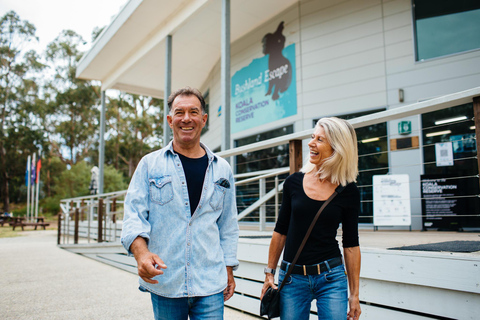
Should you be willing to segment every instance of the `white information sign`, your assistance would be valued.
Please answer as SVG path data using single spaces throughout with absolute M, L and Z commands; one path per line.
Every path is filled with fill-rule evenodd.
M 411 226 L 411 221 L 410 193 L 409 191 L 409 177 L 406 173 L 399 175 L 379 175 L 373 176 L 373 200 L 374 226 Z
M 454 165 L 453 154 L 452 142 L 448 142 L 444 143 L 436 143 L 435 145 L 436 159 L 436 165 L 439 166 L 452 166 Z

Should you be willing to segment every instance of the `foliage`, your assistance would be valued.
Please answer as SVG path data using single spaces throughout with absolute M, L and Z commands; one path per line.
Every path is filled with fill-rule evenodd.
M 1 64 L 0 81 L 0 171 L 1 183 L 0 188 L 4 211 L 9 211 L 11 194 L 13 185 L 13 196 L 18 198 L 18 192 L 16 188 L 20 187 L 26 165 L 26 156 L 19 159 L 18 154 L 31 153 L 39 148 L 46 147 L 41 120 L 43 112 L 44 103 L 38 96 L 39 90 L 38 81 L 35 77 L 44 67 L 36 53 L 32 51 L 24 52 L 24 49 L 29 42 L 36 40 L 35 33 L 35 27 L 27 21 L 21 20 L 15 12 L 11 11 L 4 15 L 0 20 L 0 60 Z

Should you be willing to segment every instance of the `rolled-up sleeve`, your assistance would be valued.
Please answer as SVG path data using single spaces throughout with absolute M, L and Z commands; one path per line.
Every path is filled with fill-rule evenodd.
M 148 165 L 146 159 L 142 158 L 137 167 L 129 185 L 125 199 L 124 208 L 124 214 L 121 241 L 122 244 L 127 251 L 130 257 L 134 254 L 130 251 L 130 246 L 137 237 L 143 237 L 148 243 L 150 239 L 150 235 L 151 227 L 148 221 L 149 209 L 148 169 Z
M 217 222 L 219 227 L 220 237 L 220 242 L 224 255 L 224 259 L 226 266 L 232 267 L 235 271 L 238 267 L 239 263 L 237 259 L 237 248 L 239 233 L 237 215 L 236 197 L 234 179 L 231 170 L 229 170 L 230 172 L 228 181 L 230 185 L 225 194 L 223 211 Z

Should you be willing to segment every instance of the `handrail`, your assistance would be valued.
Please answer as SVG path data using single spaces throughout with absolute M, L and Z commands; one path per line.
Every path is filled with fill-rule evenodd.
M 354 128 L 358 128 L 415 115 L 439 110 L 471 102 L 473 98 L 480 95 L 480 86 L 467 90 L 439 97 L 424 101 L 371 114 L 355 118 L 348 120 Z M 312 129 L 308 129 L 302 131 L 278 137 L 223 151 L 217 153 L 217 155 L 226 158 L 244 153 L 257 151 L 289 143 L 290 140 L 303 140 L 309 138 L 312 133 Z

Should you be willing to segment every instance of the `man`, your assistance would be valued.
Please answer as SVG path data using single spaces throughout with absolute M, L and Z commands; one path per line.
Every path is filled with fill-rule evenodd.
M 205 112 L 205 102 L 199 90 L 186 87 L 171 94 L 168 100 L 169 113 L 168 122 L 173 131 L 173 141 L 162 149 L 146 155 L 139 163 L 130 183 L 125 200 L 125 211 L 121 241 L 127 251 L 135 257 L 138 267 L 140 290 L 150 292 L 154 311 L 155 319 L 223 319 L 224 302 L 233 295 L 235 287 L 233 272 L 238 266 L 236 255 L 238 236 L 238 229 L 234 182 L 231 168 L 225 160 L 214 155 L 200 140 L 201 130 L 205 126 L 208 116 Z

